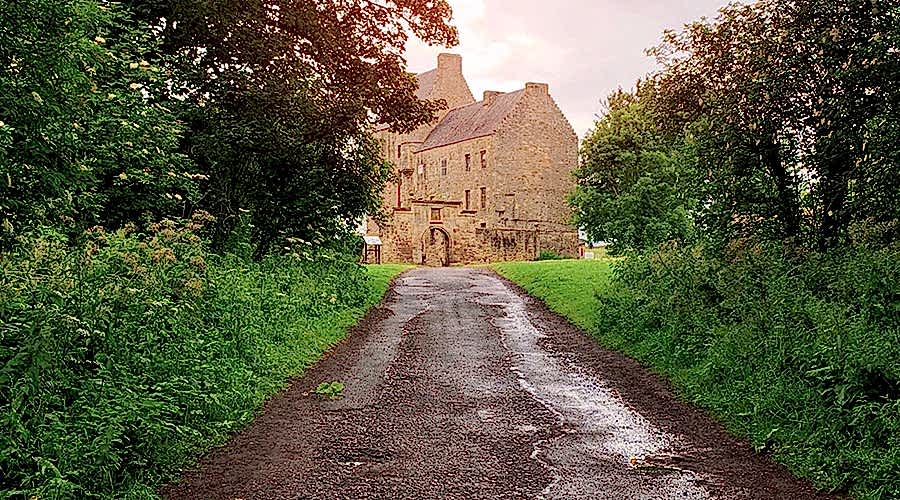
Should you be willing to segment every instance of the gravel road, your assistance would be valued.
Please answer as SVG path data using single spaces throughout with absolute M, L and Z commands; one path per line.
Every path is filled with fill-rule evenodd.
M 655 499 L 828 499 L 743 443 L 728 436 L 721 426 L 702 412 L 678 400 L 665 382 L 625 356 L 599 348 L 586 334 L 490 271 L 471 269 L 415 269 L 397 279 L 382 304 L 371 311 L 349 337 L 281 395 L 271 400 L 254 423 L 223 447 L 214 451 L 176 484 L 165 487 L 160 494 L 171 499 L 440 498 Z M 341 381 L 346 387 L 343 397 L 332 401 L 311 394 L 319 382 Z

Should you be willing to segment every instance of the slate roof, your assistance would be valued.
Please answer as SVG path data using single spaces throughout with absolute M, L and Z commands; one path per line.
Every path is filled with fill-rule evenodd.
M 483 101 L 451 110 L 428 136 L 418 151 L 426 150 L 493 134 L 502 120 L 511 112 L 524 94 L 525 89 L 496 96 L 490 105 L 485 106 Z
M 419 85 L 419 87 L 416 93 L 416 97 L 420 100 L 425 100 L 428 98 L 432 91 L 437 79 L 437 69 L 432 69 L 432 70 L 416 75 Z

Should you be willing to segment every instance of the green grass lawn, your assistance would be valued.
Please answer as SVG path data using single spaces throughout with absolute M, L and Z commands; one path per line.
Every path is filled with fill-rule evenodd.
M 412 266 L 399 264 L 384 264 L 380 265 L 369 265 L 365 266 L 368 274 L 371 280 L 371 290 L 370 299 L 368 305 L 371 306 L 376 304 L 382 299 L 388 288 L 391 281 L 398 275 L 407 270 L 412 268 Z
M 597 318 L 598 312 L 596 294 L 609 286 L 612 271 L 611 267 L 612 259 L 607 258 L 598 260 L 567 260 L 528 262 L 514 262 L 493 264 L 490 267 L 503 276 L 519 285 L 531 295 L 542 300 L 553 310 L 592 334 L 596 334 Z

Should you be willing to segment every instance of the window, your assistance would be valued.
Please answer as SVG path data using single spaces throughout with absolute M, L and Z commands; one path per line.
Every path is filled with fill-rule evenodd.
M 442 159 L 441 164 L 441 175 L 447 175 L 448 171 L 448 160 L 446 159 Z
M 441 208 L 431 208 L 430 213 L 430 220 L 433 222 L 441 221 L 442 220 L 441 213 Z
M 397 158 L 400 158 L 401 156 L 401 149 L 402 145 L 397 145 Z
M 466 210 L 470 210 L 470 190 L 465 190 L 465 197 L 464 195 L 465 201 L 465 208 Z
M 402 207 L 401 202 L 401 200 L 402 178 L 399 182 L 398 180 L 396 196 L 396 205 L 397 209 Z
M 480 151 L 480 162 L 481 168 L 486 168 L 487 164 L 486 152 L 487 151 L 484 150 Z
M 471 171 L 471 155 L 466 153 L 465 158 L 465 171 L 467 172 Z
M 486 188 L 481 186 L 480 191 L 480 204 L 482 209 L 486 209 Z

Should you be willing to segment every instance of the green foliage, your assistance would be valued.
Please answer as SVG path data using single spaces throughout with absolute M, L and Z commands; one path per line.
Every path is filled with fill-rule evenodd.
M 561 260 L 565 259 L 565 257 L 553 251 L 547 250 L 542 250 L 539 254 L 535 260 L 539 261 L 552 260 Z
M 652 365 L 674 380 L 689 398 L 722 417 L 733 431 L 748 436 L 758 448 L 774 449 L 776 458 L 828 490 L 848 490 L 862 498 L 894 498 L 900 486 L 900 355 L 896 340 L 900 334 L 900 260 L 897 247 L 875 251 L 858 248 L 836 251 L 800 262 L 786 261 L 778 247 L 767 248 L 751 245 L 732 245 L 724 261 L 700 249 L 665 249 L 652 255 L 630 257 L 617 268 L 617 289 L 602 297 L 599 306 L 601 317 L 595 331 L 603 333 L 604 341 Z
M 825 489 L 847 490 L 863 498 L 897 498 L 900 486 L 900 368 L 897 343 L 900 328 L 897 282 L 900 269 L 900 184 L 900 6 L 892 0 L 762 1 L 726 6 L 715 20 L 704 19 L 665 36 L 663 44 L 652 51 L 664 68 L 630 94 L 616 93 L 610 99 L 610 109 L 584 143 L 575 204 L 579 221 L 593 238 L 611 240 L 615 250 L 633 249 L 616 269 L 612 288 L 600 295 L 591 329 L 607 346 L 623 350 L 667 375 L 689 398 L 721 417 L 731 428 Z
M 0 213 L 0 251 L 13 245 L 15 237 L 41 226 L 56 227 L 63 235 L 76 235 L 97 224 L 116 229 L 131 221 L 142 222 L 183 214 L 186 202 L 197 197 L 197 176 L 190 161 L 176 150 L 183 129 L 170 111 L 146 98 L 143 93 L 156 93 L 166 80 L 158 67 L 143 58 L 154 44 L 147 29 L 139 29 L 123 8 L 90 0 L 70 0 L 54 2 L 4 2 L 0 10 Z
M 875 222 L 895 221 L 900 217 L 897 180 L 898 122 L 900 115 L 900 57 L 900 8 L 893 0 L 843 0 L 831 2 L 806 0 L 788 3 L 768 1 L 726 7 L 715 21 L 698 21 L 679 33 L 668 33 L 664 44 L 654 51 L 665 69 L 655 77 L 659 91 L 655 106 L 662 127 L 678 136 L 688 131 L 697 144 L 700 172 L 705 173 L 700 184 L 702 224 L 715 243 L 725 247 L 731 239 L 746 237 L 768 240 L 791 240 L 796 244 L 824 250 L 846 242 L 849 228 L 856 222 L 872 218 Z
M 72 248 L 49 237 L 0 256 L 0 496 L 35 496 L 45 498 L 154 496 L 154 488 L 209 447 L 223 443 L 231 433 L 248 423 L 265 399 L 282 388 L 286 379 L 298 375 L 341 337 L 386 290 L 388 281 L 401 267 L 374 269 L 375 280 L 359 265 L 334 259 L 309 261 L 290 257 L 268 257 L 258 261 L 209 253 L 197 236 L 200 219 L 185 226 L 168 222 L 152 226 L 148 234 L 95 230 L 82 248 Z
M 166 97 L 186 99 L 178 114 L 189 124 L 184 147 L 211 177 L 200 206 L 217 217 L 213 240 L 220 248 L 246 213 L 252 220 L 251 242 L 258 257 L 286 246 L 289 239 L 299 239 L 316 246 L 328 243 L 335 235 L 351 231 L 362 214 L 377 212 L 389 167 L 370 135 L 376 122 L 407 131 L 428 122 L 446 103 L 420 101 L 414 96 L 418 84 L 405 70 L 404 47 L 410 33 L 431 44 L 455 45 L 457 31 L 448 25 L 451 12 L 446 1 L 399 0 L 377 4 L 366 0 L 223 0 L 211 3 L 188 0 L 130 0 L 126 3 L 149 25 L 156 27 L 162 42 L 157 51 L 172 70 L 173 83 Z
M 648 255 L 634 255 L 614 263 L 614 276 L 608 263 L 589 261 L 496 264 L 494 268 L 597 337 L 605 345 L 627 353 L 669 378 L 684 396 L 722 419 L 733 432 L 747 437 L 758 450 L 772 451 L 775 458 L 827 490 L 848 491 L 858 498 L 893 499 L 900 490 L 900 312 L 900 261 L 897 247 L 872 251 L 861 248 L 832 252 L 800 264 L 787 263 L 778 247 L 738 246 L 730 247 L 728 260 L 719 260 L 700 248 L 669 247 Z
M 342 396 L 345 386 L 343 383 L 335 381 L 323 382 L 317 386 L 314 392 L 317 395 L 331 399 L 336 399 Z
M 609 97 L 607 114 L 596 122 L 594 130 L 584 139 L 581 148 L 581 166 L 576 172 L 578 187 L 571 200 L 576 209 L 576 223 L 587 229 L 589 240 L 610 242 L 613 253 L 632 248 L 650 248 L 667 241 L 688 239 L 693 232 L 690 211 L 696 203 L 693 194 L 695 154 L 686 140 L 668 140 L 659 130 L 649 102 L 654 96 L 653 82 L 640 85 L 634 94 L 618 91 Z

